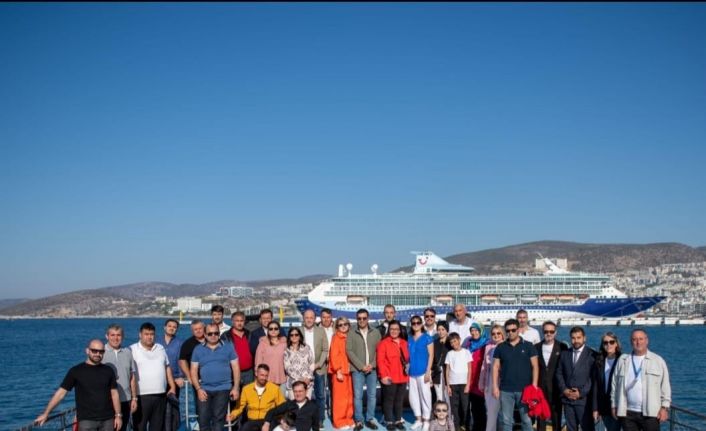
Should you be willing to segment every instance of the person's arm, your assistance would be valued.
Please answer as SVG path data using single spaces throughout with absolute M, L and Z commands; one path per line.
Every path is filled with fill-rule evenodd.
M 539 373 L 538 357 L 535 355 L 530 358 L 532 369 L 532 384 L 535 388 L 538 387 Z M 590 389 L 590 378 L 588 383 Z
M 391 373 L 389 368 L 387 362 L 385 355 L 385 343 L 380 342 L 376 349 L 376 358 L 378 375 L 382 384 L 389 385 L 391 382 Z
M 166 368 L 166 375 L 169 388 L 168 393 L 176 394 L 176 384 L 173 377 L 171 368 L 167 363 Z
M 189 382 L 189 383 L 193 384 L 193 382 L 191 381 L 189 365 L 187 361 L 184 359 L 179 359 L 178 364 L 184 375 Z
M 190 371 L 191 381 L 193 386 L 196 391 L 198 399 L 201 401 L 207 401 L 208 395 L 205 390 L 201 387 L 199 380 L 199 363 L 191 361 L 191 367 Z
M 434 360 L 434 346 L 433 342 L 432 342 L 427 345 L 428 359 L 428 361 L 425 374 L 424 377 L 424 382 L 426 383 L 431 382 L 431 378 L 432 368 Z
M 568 398 L 568 394 L 569 388 L 567 388 L 566 383 L 564 377 L 564 353 L 559 357 L 557 369 L 555 375 L 555 379 L 558 388 L 561 394 Z
M 617 380 L 618 382 L 618 373 L 621 369 L 621 365 L 620 358 L 616 358 L 616 363 L 614 366 L 615 368 L 613 372 L 613 377 L 611 383 L 610 397 L 611 401 L 611 412 L 614 419 L 617 419 L 617 401 L 616 396 L 619 390 Z M 621 398 L 622 400 L 622 393 Z
M 237 417 L 241 415 L 248 404 L 248 398 L 245 394 L 241 394 L 237 401 L 235 406 L 230 413 L 230 418 L 233 422 Z
M 316 369 L 320 369 L 324 367 L 324 365 L 328 359 L 330 345 L 329 347 L 328 338 L 324 330 L 320 331 L 322 335 L 322 352 L 319 361 L 316 365 Z M 316 331 L 315 334 L 316 336 Z
M 121 410 L 121 405 L 119 395 L 117 388 L 111 388 L 111 398 L 113 406 L 115 412 L 114 423 L 114 430 L 120 430 L 122 426 L 122 419 L 123 421 Z
M 485 383 L 487 376 L 487 362 L 486 356 L 488 355 L 487 351 L 483 353 L 482 358 L 482 362 L 480 371 L 479 376 L 479 388 L 483 393 L 485 390 Z
M 238 399 L 240 391 L 240 377 L 241 373 L 240 372 L 239 363 L 237 359 L 229 361 L 230 363 L 233 379 L 233 386 L 231 390 L 230 395 L 231 400 L 235 400 Z
M 264 345 L 263 343 L 259 343 L 256 349 L 256 351 L 254 359 L 254 369 L 258 369 L 257 368 L 264 360 Z
M 493 361 L 492 376 L 493 394 L 494 398 L 499 399 L 500 395 L 499 384 L 500 358 L 494 357 Z
M 464 389 L 464 393 L 470 393 L 470 391 L 472 384 L 472 376 L 473 364 L 472 357 L 471 359 L 467 364 L 467 373 L 468 373 L 466 385 Z
M 662 379 L 660 383 L 660 401 L 661 407 L 658 414 L 658 420 L 661 422 L 665 422 L 669 417 L 669 410 L 671 403 L 671 388 L 669 376 L 669 372 L 665 362 L 662 360 L 659 361 L 660 368 L 662 368 Z
M 138 404 L 138 396 L 139 396 L 137 388 L 137 382 L 136 373 L 133 371 L 131 372 L 130 383 L 131 398 L 130 409 L 131 413 L 133 413 L 137 410 Z
M 450 367 L 448 366 L 449 362 L 445 362 L 445 366 L 443 371 L 444 373 L 444 380 L 446 387 L 445 389 L 448 395 L 450 396 L 452 392 L 451 389 L 449 381 Z M 448 361 L 448 357 L 447 355 L 447 359 Z
M 274 418 L 284 414 L 293 407 L 288 403 L 282 403 L 267 411 L 267 412 L 264 418 L 264 422 L 268 427 L 272 427 Z M 264 431 L 264 424 L 263 428 Z
M 35 424 L 40 426 L 44 424 L 52 410 L 61 402 L 67 393 L 66 389 L 60 387 L 54 394 L 47 405 L 43 413 L 36 418 L 34 422 Z

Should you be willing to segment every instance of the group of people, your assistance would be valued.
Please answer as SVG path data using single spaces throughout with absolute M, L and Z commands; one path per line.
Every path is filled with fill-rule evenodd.
M 600 420 L 608 431 L 656 430 L 668 417 L 671 395 L 668 370 L 663 358 L 648 350 L 649 339 L 643 328 L 631 331 L 632 353 L 622 353 L 619 339 L 612 331 L 603 334 L 598 352 L 587 346 L 583 327 L 570 328 L 571 346 L 556 339 L 557 325 L 549 320 L 542 325 L 543 339 L 537 330 L 529 326 L 527 311 L 519 310 L 515 318 L 487 329 L 470 317 L 464 304 L 454 305 L 454 319 L 438 321 L 433 307 L 411 318 L 406 326 L 397 319 L 394 305 L 384 307 L 384 320 L 373 326 L 366 309 L 357 310 L 355 326 L 345 317 L 334 318 L 330 309 L 304 311 L 301 325 L 284 331 L 268 309 L 260 312 L 258 329 L 248 331 L 245 314 L 237 310 L 231 316 L 232 327 L 223 322 L 224 307 L 217 305 L 211 309 L 211 322 L 191 321 L 191 337 L 182 341 L 176 336 L 180 322 L 167 318 L 163 336 L 157 339 L 154 325 L 148 322 L 139 327 L 139 341 L 128 347 L 122 345 L 124 330 L 115 323 L 106 329 L 106 342 L 95 338 L 87 344 L 85 362 L 71 368 L 36 423 L 41 425 L 70 389 L 76 388 L 78 430 L 125 430 L 129 422 L 137 430 L 176 430 L 179 426 L 179 396 L 187 380 L 192 386 L 200 430 L 221 430 L 232 420 L 242 431 L 319 431 L 330 407 L 330 419 L 335 429 L 379 429 L 375 414 L 378 384 L 380 388 L 384 427 L 389 431 L 408 429 L 401 415 L 406 400 L 416 419 L 409 429 L 427 431 L 511 431 L 517 419 L 525 431 L 533 430 L 533 419 L 539 431 L 561 429 L 562 415 L 569 430 L 591 431 Z M 548 408 L 540 415 L 537 400 Z

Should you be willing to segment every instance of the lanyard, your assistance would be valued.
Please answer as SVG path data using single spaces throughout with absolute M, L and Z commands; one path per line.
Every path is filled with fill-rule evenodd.
M 637 380 L 639 378 L 642 368 L 643 364 L 641 362 L 640 368 L 637 368 L 634 359 L 634 354 L 631 354 L 631 360 L 633 371 L 635 376 L 635 380 Z

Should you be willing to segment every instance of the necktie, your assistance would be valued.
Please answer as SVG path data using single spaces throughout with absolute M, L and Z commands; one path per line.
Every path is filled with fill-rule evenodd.
M 575 365 L 577 361 L 580 354 L 580 350 L 574 350 L 573 355 L 573 364 Z

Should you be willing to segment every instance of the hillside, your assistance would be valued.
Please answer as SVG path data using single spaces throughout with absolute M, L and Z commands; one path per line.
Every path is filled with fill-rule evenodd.
M 695 248 L 679 243 L 632 244 L 595 244 L 555 241 L 540 241 L 460 254 L 445 257 L 450 262 L 474 267 L 479 274 L 532 271 L 539 252 L 545 257 L 568 258 L 570 270 L 592 272 L 616 272 L 631 269 L 644 268 L 669 263 L 701 262 L 706 260 L 706 247 Z M 412 271 L 412 266 L 397 269 L 401 271 Z

